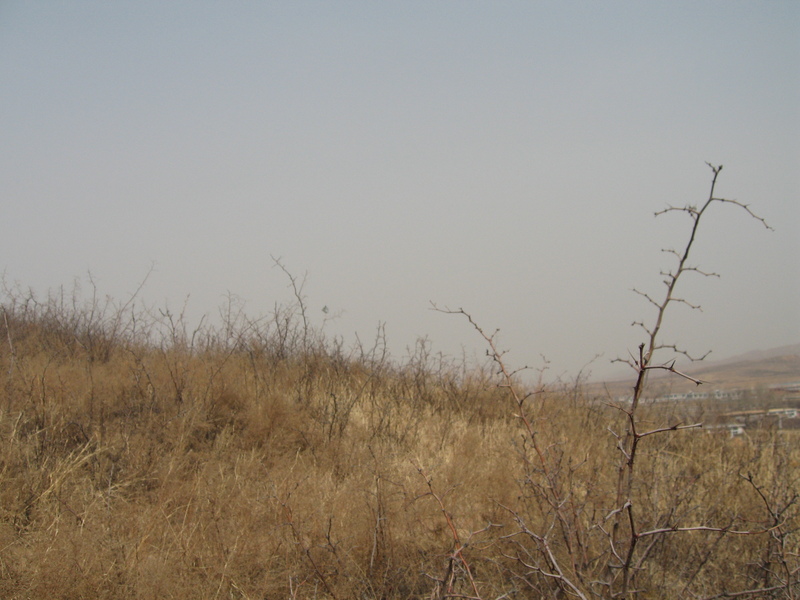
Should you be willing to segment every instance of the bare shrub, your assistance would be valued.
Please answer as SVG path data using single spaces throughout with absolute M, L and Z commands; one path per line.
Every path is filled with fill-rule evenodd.
M 522 430 L 523 440 L 519 454 L 522 479 L 519 502 L 505 507 L 517 528 L 504 536 L 503 567 L 522 590 L 556 598 L 560 596 L 617 598 L 658 597 L 660 588 L 698 596 L 724 585 L 723 595 L 783 594 L 792 598 L 798 586 L 796 556 L 786 553 L 786 511 L 797 501 L 794 490 L 768 500 L 751 476 L 746 477 L 752 488 L 745 504 L 740 498 L 749 491 L 741 489 L 738 472 L 715 470 L 717 490 L 726 489 L 725 504 L 720 507 L 704 485 L 710 469 L 685 447 L 698 438 L 676 439 L 703 425 L 672 419 L 656 410 L 644 411 L 640 404 L 650 370 L 665 370 L 692 380 L 675 368 L 675 358 L 657 363 L 655 354 L 667 350 L 692 358 L 685 350 L 660 342 L 666 307 L 677 303 L 700 309 L 675 293 L 676 284 L 685 273 L 718 276 L 687 263 L 702 219 L 713 203 L 736 205 L 769 229 L 765 221 L 741 202 L 715 197 L 714 190 L 722 168 L 709 165 L 714 173 L 709 196 L 702 206 L 669 207 L 657 214 L 684 212 L 692 221 L 689 237 L 682 250 L 664 250 L 676 258 L 676 268 L 663 273 L 666 291 L 661 301 L 637 290 L 657 311 L 652 324 L 635 322 L 648 336 L 627 362 L 637 373 L 630 405 L 609 405 L 618 415 L 602 415 L 616 450 L 616 456 L 599 447 L 585 447 L 585 440 L 597 437 L 588 430 L 574 437 L 560 437 L 565 416 L 546 409 L 545 389 L 524 390 L 497 348 L 496 333 L 488 334 L 463 309 L 441 311 L 464 316 L 484 339 Z M 760 559 L 762 581 L 739 572 L 709 575 L 709 561 L 722 568 L 712 556 L 724 556 L 736 537 L 766 540 L 765 558 Z M 764 505 L 753 514 L 753 489 Z

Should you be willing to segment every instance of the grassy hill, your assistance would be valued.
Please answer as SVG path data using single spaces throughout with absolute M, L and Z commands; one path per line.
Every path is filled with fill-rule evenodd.
M 512 375 L 497 378 L 497 363 L 468 368 L 434 359 L 423 342 L 406 361 L 390 361 L 379 339 L 372 348 L 345 349 L 306 325 L 300 306 L 280 307 L 262 319 L 233 311 L 223 327 L 188 330 L 180 316 L 164 311 L 135 312 L 129 305 L 67 302 L 19 295 L 6 298 L 0 317 L 0 372 L 4 378 L 0 406 L 0 597 L 8 599 L 70 599 L 337 598 L 341 599 L 482 598 L 795 598 L 800 592 L 798 572 L 800 445 L 793 432 L 765 430 L 735 439 L 689 426 L 694 416 L 644 407 L 633 417 L 617 407 L 590 401 L 579 386 L 523 389 Z M 621 449 L 634 435 L 636 459 Z M 769 369 L 795 368 L 778 360 Z

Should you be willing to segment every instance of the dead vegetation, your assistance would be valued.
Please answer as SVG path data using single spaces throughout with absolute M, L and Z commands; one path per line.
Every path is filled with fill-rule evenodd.
M 692 416 L 648 405 L 617 406 L 584 398 L 580 388 L 551 390 L 544 386 L 524 387 L 486 333 L 490 362 L 469 367 L 437 359 L 423 341 L 405 360 L 390 360 L 380 330 L 372 347 L 348 350 L 324 337 L 306 318 L 301 283 L 292 278 L 297 302 L 254 320 L 232 303 L 223 311 L 223 326 L 189 330 L 182 316 L 98 298 L 59 293 L 40 298 L 30 291 L 6 288 L 0 317 L 0 368 L 4 378 L 0 414 L 0 598 L 40 598 L 310 598 L 406 599 L 411 598 L 687 598 L 795 598 L 800 594 L 798 516 L 800 445 L 793 432 L 761 431 L 735 439 L 694 426 Z M 646 370 L 674 365 L 652 362 L 643 349 L 632 361 L 644 387 Z

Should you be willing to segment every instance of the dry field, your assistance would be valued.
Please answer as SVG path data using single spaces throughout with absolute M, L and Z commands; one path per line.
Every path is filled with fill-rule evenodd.
M 791 432 L 764 431 L 734 439 L 697 428 L 678 429 L 704 416 L 642 407 L 635 470 L 622 451 L 627 414 L 608 403 L 587 400 L 579 386 L 510 390 L 491 368 L 448 364 L 431 356 L 424 342 L 405 360 L 389 360 L 379 336 L 374 347 L 346 350 L 308 326 L 298 305 L 282 308 L 259 320 L 231 310 L 222 327 L 187 331 L 181 316 L 118 305 L 17 293 L 6 296 L 0 316 L 0 368 L 4 378 L 0 409 L 0 597 L 7 599 L 98 599 L 327 598 L 352 599 L 469 598 L 795 598 L 800 595 L 798 509 L 800 445 Z M 519 406 L 512 395 L 533 393 Z

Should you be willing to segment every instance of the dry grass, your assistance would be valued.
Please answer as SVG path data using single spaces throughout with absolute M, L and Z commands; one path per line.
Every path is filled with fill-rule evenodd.
M 614 507 L 620 458 L 613 432 L 624 430 L 624 415 L 610 406 L 584 399 L 578 389 L 540 392 L 529 401 L 541 455 L 540 464 L 506 394 L 488 370 L 448 364 L 431 357 L 423 343 L 406 361 L 391 361 L 379 350 L 347 352 L 306 327 L 295 307 L 281 308 L 265 320 L 250 320 L 239 313 L 218 330 L 186 331 L 181 318 L 162 313 L 135 313 L 131 307 L 7 292 L 0 324 L 0 371 L 4 376 L 0 415 L 0 598 L 161 598 L 341 598 L 388 599 L 441 597 L 522 598 L 567 598 L 568 590 L 551 576 L 537 540 L 544 539 L 568 577 L 599 597 L 609 552 L 607 513 Z M 638 581 L 637 598 L 703 598 L 729 592 L 776 588 L 743 597 L 795 598 L 799 592 L 797 510 L 800 446 L 793 434 L 774 431 L 739 439 L 691 430 L 646 438 L 640 448 L 636 500 L 646 529 L 708 526 L 718 528 L 654 536 Z M 672 425 L 680 417 L 655 408 L 641 418 L 657 427 Z

